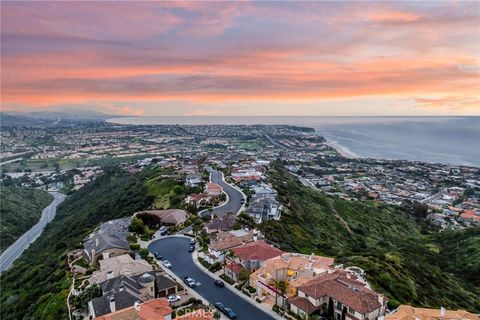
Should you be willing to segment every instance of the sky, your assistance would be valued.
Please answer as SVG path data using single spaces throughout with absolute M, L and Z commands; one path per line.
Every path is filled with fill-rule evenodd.
M 246 2 L 177 2 L 13 1 L 1 1 L 1 97 L 2 111 L 26 111 L 75 109 L 90 110 L 119 115 L 168 116 L 195 115 L 201 116 L 228 115 L 316 116 L 435 115 L 480 115 L 480 1 L 388 1 Z

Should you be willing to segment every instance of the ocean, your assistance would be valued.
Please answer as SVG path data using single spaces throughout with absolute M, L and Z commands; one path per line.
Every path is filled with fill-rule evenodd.
M 381 159 L 414 160 L 456 165 L 462 165 L 480 167 L 480 117 L 266 117 L 181 116 L 179 117 L 124 117 L 107 120 L 112 123 L 141 125 L 170 124 L 190 125 L 227 124 L 281 124 L 311 127 L 335 146 L 350 156 Z

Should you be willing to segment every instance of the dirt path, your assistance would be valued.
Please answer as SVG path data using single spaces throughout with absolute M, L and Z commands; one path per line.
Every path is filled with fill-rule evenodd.
M 330 202 L 329 200 L 328 203 L 329 207 L 334 214 L 334 215 L 345 228 L 349 233 L 351 235 L 353 235 L 353 231 L 350 228 L 348 224 L 339 214 L 332 204 L 331 200 Z

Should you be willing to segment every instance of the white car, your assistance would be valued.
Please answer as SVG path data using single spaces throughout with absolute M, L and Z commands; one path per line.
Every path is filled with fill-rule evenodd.
M 181 300 L 181 297 L 177 295 L 169 295 L 167 298 L 167 300 L 171 303 Z
M 172 265 L 168 260 L 164 260 L 163 263 L 164 266 L 168 268 L 171 268 L 172 266 Z

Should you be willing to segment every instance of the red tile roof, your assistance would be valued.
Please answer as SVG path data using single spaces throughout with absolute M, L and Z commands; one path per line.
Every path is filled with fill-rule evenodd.
M 283 251 L 270 245 L 263 241 L 259 240 L 254 242 L 243 245 L 233 249 L 232 250 L 235 254 L 238 257 L 242 260 L 258 260 L 263 261 L 279 256 L 284 253 Z
M 96 318 L 96 319 L 101 320 L 155 320 L 164 319 L 172 313 L 172 309 L 170 308 L 168 300 L 165 298 L 159 298 L 150 300 L 141 304 L 137 307 L 133 306 L 116 311 Z
M 306 298 L 302 297 L 296 297 L 289 299 L 290 304 L 294 305 L 309 315 L 320 309 L 320 306 L 316 307 Z
M 244 267 L 240 264 L 234 262 L 228 261 L 225 267 L 226 269 L 230 269 L 233 273 L 239 273 L 243 268 Z
M 474 219 L 480 222 L 480 215 L 477 215 L 475 211 L 473 210 L 465 210 L 464 213 L 463 213 L 459 216 L 464 219 Z
M 365 284 L 349 276 L 348 272 L 341 270 L 337 270 L 335 273 L 321 275 L 309 281 L 303 285 L 298 287 L 298 290 L 303 292 L 307 295 L 317 299 L 324 296 L 328 296 L 361 313 L 370 312 L 380 307 L 381 305 L 378 298 L 379 294 L 365 287 Z

